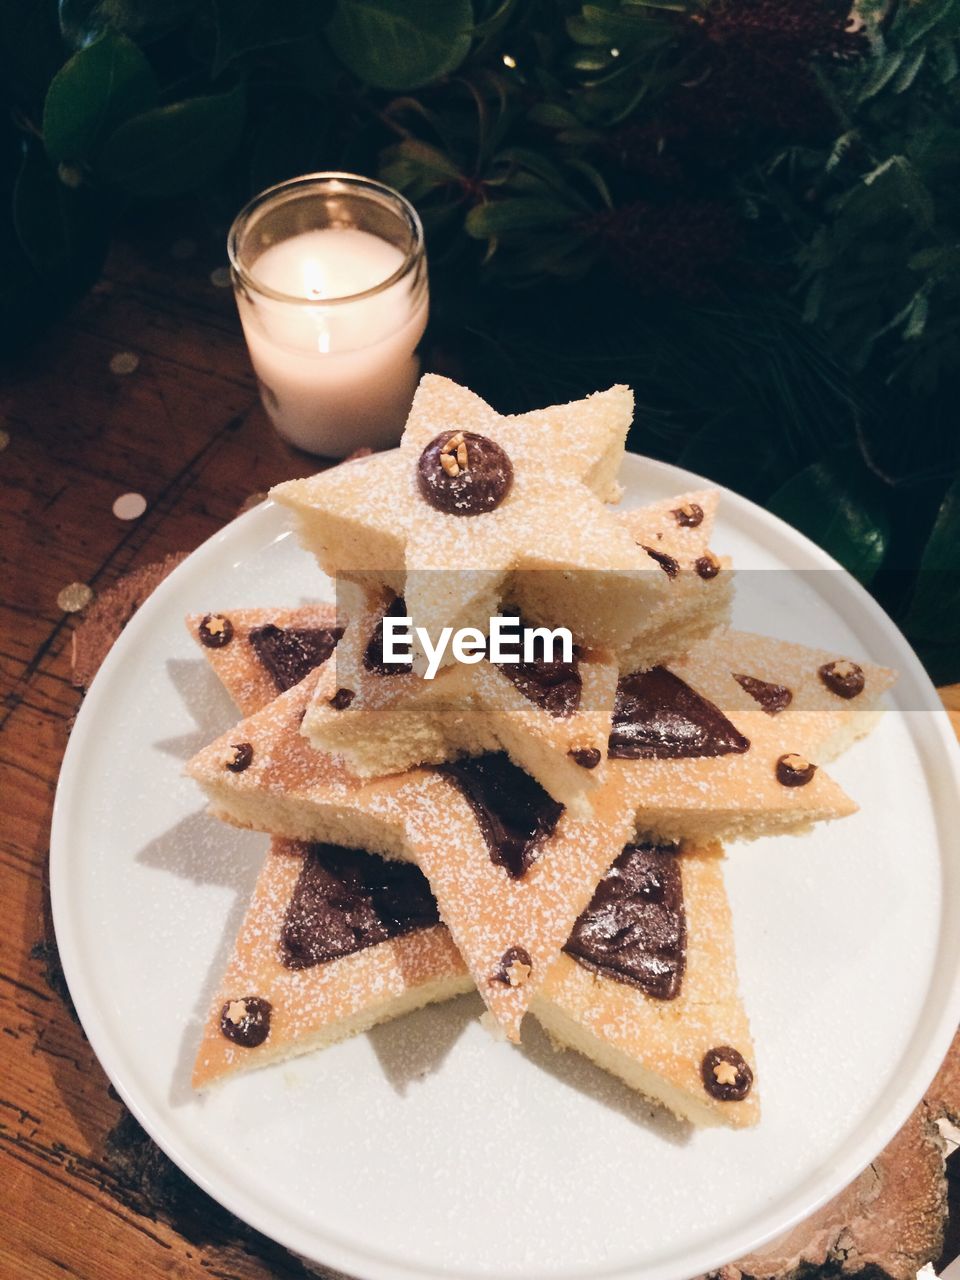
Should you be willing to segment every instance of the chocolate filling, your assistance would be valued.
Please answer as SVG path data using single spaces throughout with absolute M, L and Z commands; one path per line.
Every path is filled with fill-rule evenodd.
M 387 860 L 369 853 L 328 844 L 310 845 L 286 913 L 279 941 L 280 960 L 286 968 L 300 970 L 351 954 L 386 940 L 439 923 L 438 908 L 421 870 L 412 864 Z
M 256 1048 L 269 1037 L 272 1006 L 266 999 L 256 996 L 248 996 L 226 1001 L 222 1008 L 220 1019 L 220 1028 L 222 1035 L 233 1043 L 245 1048 Z
M 413 669 L 412 660 L 407 662 L 389 663 L 384 662 L 383 637 L 383 621 L 384 617 L 399 618 L 407 616 L 407 610 L 403 596 L 397 596 L 376 624 L 364 653 L 363 662 L 367 670 L 383 676 L 408 673 Z
M 601 881 L 590 904 L 577 921 L 564 950 L 589 969 L 611 979 L 640 988 L 648 995 L 663 1000 L 673 999 L 679 994 L 685 969 L 686 929 L 682 880 L 676 846 L 628 845 Z
M 720 562 L 711 555 L 707 554 L 697 559 L 694 566 L 699 577 L 704 580 L 709 580 L 715 578 L 720 572 Z
M 653 559 L 657 562 L 670 579 L 675 579 L 679 572 L 679 563 L 675 558 L 666 553 L 658 551 L 648 546 L 641 544 L 641 548 Z
M 581 748 L 571 750 L 567 753 L 579 766 L 588 770 L 592 770 L 598 766 L 602 758 L 601 751 L 597 748 Z
M 449 515 L 469 517 L 491 511 L 500 505 L 509 492 L 513 482 L 513 466 L 507 453 L 492 439 L 473 432 L 444 431 L 423 450 L 417 465 L 417 478 L 420 495 L 435 509 Z M 458 445 L 454 443 L 458 436 L 462 442 Z
M 345 687 L 340 687 L 328 701 L 329 705 L 334 709 L 339 711 L 344 710 L 350 706 L 356 696 L 355 691 L 349 689 Z
M 672 672 L 663 667 L 622 677 L 618 683 L 608 755 L 618 759 L 670 759 L 712 757 L 748 751 L 750 743 L 720 711 Z
M 299 683 L 313 669 L 329 659 L 343 633 L 342 628 L 281 628 L 273 624 L 268 624 L 250 631 L 249 641 L 259 660 L 271 677 L 278 692 L 282 693 Z
M 505 868 L 512 878 L 521 878 L 537 858 L 540 845 L 552 834 L 564 809 L 563 805 L 553 800 L 535 779 L 513 763 L 505 753 L 490 753 L 439 766 L 439 770 L 454 780 L 470 804 L 487 845 L 491 861 Z
M 777 715 L 788 707 L 792 701 L 793 693 L 788 687 L 743 674 L 733 673 L 733 677 L 740 685 L 761 707 L 769 715 Z
M 568 663 L 560 660 L 548 661 L 542 656 L 545 651 L 545 640 L 541 637 L 534 637 L 534 653 L 538 642 L 540 655 L 529 662 L 501 663 L 494 664 L 517 688 L 522 695 L 555 718 L 571 717 L 579 708 L 582 690 L 582 680 L 579 670 L 579 649 L 574 645 L 572 649 L 572 661 Z M 519 626 L 522 635 L 529 626 L 521 617 Z M 506 617 L 515 613 L 507 606 Z

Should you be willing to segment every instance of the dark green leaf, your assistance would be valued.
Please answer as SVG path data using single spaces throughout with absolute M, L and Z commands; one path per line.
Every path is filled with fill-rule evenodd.
M 931 533 L 923 553 L 916 589 L 905 622 L 909 634 L 934 642 L 960 644 L 960 476 L 948 490 L 942 501 Z
M 134 196 L 147 199 L 171 196 L 195 189 L 207 182 L 237 148 L 241 137 L 244 119 L 244 93 L 239 86 L 229 93 L 189 99 L 151 110 L 126 121 L 108 139 L 101 154 L 98 169 L 103 178 Z
M 331 14 L 335 0 L 285 0 L 280 6 L 269 0 L 214 0 L 216 20 L 216 46 L 212 74 L 215 78 L 236 59 L 247 53 L 273 48 L 309 38 Z
M 868 473 L 857 455 L 845 452 L 806 468 L 784 484 L 767 503 L 768 508 L 816 542 L 864 584 L 870 583 L 880 567 L 889 548 L 890 525 L 885 496 L 881 486 Z
M 111 29 L 135 38 L 150 39 L 176 28 L 199 8 L 200 0 L 59 0 L 60 26 L 65 38 L 77 48 L 87 45 L 106 30 Z
M 952 645 L 934 645 L 914 637 L 908 628 L 906 634 L 913 644 L 932 681 L 938 686 L 960 683 L 960 643 Z
M 872 75 L 863 89 L 861 95 L 862 99 L 866 100 L 878 94 L 885 86 L 899 71 L 906 56 L 904 50 L 895 50 L 878 60 Z
M 425 176 L 443 182 L 462 182 L 462 175 L 453 161 L 438 148 L 414 138 L 407 138 L 389 150 L 384 161 L 389 164 L 406 164 L 409 173 L 415 171 Z
M 27 260 L 47 288 L 51 284 L 64 296 L 91 283 L 101 262 L 106 238 L 104 217 L 91 194 L 83 190 L 73 190 L 62 183 L 40 144 L 35 142 L 27 147 L 13 191 L 13 222 L 17 237 Z
M 68 267 L 74 248 L 74 225 L 70 211 L 73 193 L 59 181 L 55 170 L 39 147 L 32 145 L 26 151 L 15 185 L 13 205 L 15 229 L 26 256 L 39 275 L 43 276 Z
M 563 205 L 553 200 L 530 198 L 510 198 L 474 207 L 467 216 L 466 227 L 468 234 L 479 240 L 512 232 L 533 230 L 561 226 L 570 221 L 572 216 L 571 211 Z
M 364 82 L 390 91 L 418 88 L 455 70 L 469 53 L 473 28 L 473 16 L 469 0 L 339 0 L 336 12 L 327 30 L 331 45 L 344 64 Z
M 579 128 L 580 122 L 576 115 L 567 108 L 558 104 L 549 102 L 538 102 L 532 107 L 528 117 L 532 123 L 551 129 L 562 129 Z
M 153 106 L 157 100 L 157 84 L 152 68 L 138 47 L 125 37 L 108 30 L 98 40 L 74 54 L 52 80 L 44 103 L 43 132 L 47 153 L 54 162 L 86 160 L 91 158 L 98 143 L 124 120 Z

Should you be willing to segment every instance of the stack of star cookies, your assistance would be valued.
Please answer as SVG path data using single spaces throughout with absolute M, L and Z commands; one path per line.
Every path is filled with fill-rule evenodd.
M 857 808 L 822 766 L 871 727 L 894 673 L 838 655 L 727 628 L 734 580 L 730 560 L 710 548 L 718 495 L 697 490 L 630 511 L 620 510 L 617 474 L 634 408 L 623 387 L 531 414 L 504 418 L 463 387 L 431 375 L 421 382 L 400 448 L 280 486 L 271 496 L 295 511 L 301 539 L 337 584 L 338 604 L 232 610 L 188 618 L 189 627 L 244 718 L 187 766 L 222 821 L 270 833 L 272 844 L 203 1035 L 193 1078 L 200 1089 L 232 1073 L 319 1048 L 432 1001 L 479 990 L 490 1028 L 514 1042 L 529 1011 L 559 1045 L 577 1050 L 694 1124 L 752 1125 L 760 1115 L 754 1049 L 739 990 L 721 841 L 803 831 Z M 506 651 L 496 637 L 505 618 L 528 643 Z

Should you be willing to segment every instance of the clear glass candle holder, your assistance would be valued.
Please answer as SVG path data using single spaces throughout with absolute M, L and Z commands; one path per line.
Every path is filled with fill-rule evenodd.
M 254 198 L 237 216 L 229 233 L 228 247 L 236 300 L 251 360 L 259 381 L 262 401 L 278 432 L 293 444 L 315 454 L 342 457 L 363 446 L 381 448 L 399 441 L 420 373 L 417 347 L 428 320 L 429 295 L 423 230 L 417 212 L 402 195 L 381 183 L 351 174 L 330 172 L 302 176 L 272 187 Z

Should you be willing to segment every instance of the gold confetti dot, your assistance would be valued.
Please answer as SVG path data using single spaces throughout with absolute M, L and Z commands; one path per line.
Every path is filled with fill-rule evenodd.
M 82 610 L 93 600 L 94 592 L 87 584 L 80 582 L 73 582 L 61 590 L 57 597 L 58 607 L 65 612 L 72 613 Z
M 70 189 L 77 189 L 83 184 L 83 174 L 81 170 L 75 166 L 65 163 L 60 163 L 58 167 L 58 176 L 61 182 Z
M 2 428 L 0 428 L 0 452 L 6 449 L 10 443 L 10 437 L 9 432 Z
M 145 511 L 147 507 L 147 501 L 142 494 L 131 492 L 119 496 L 115 501 L 112 508 L 113 513 L 119 520 L 134 520 L 139 518 Z
M 117 375 L 128 375 L 134 372 L 139 366 L 139 357 L 133 352 L 126 351 L 117 353 L 110 359 L 110 371 Z
M 222 266 L 214 269 L 210 274 L 210 282 L 217 288 L 228 288 L 231 284 L 231 279 L 229 267 Z

